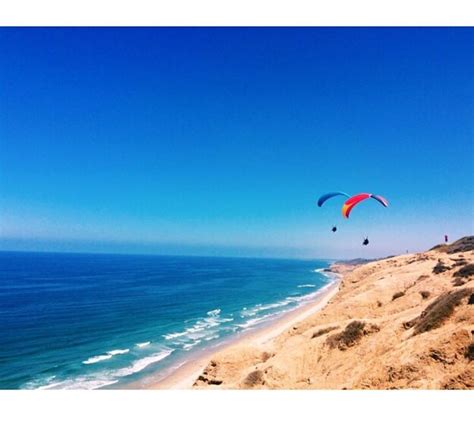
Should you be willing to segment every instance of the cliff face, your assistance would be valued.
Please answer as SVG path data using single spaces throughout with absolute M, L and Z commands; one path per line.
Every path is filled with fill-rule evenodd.
M 401 388 L 448 389 L 474 389 L 474 262 L 473 237 L 468 237 L 450 246 L 440 246 L 425 253 L 406 255 L 375 261 L 356 267 L 336 266 L 335 270 L 345 273 L 339 292 L 323 310 L 299 323 L 269 343 L 258 346 L 242 343 L 216 354 L 194 387 L 233 388 L 359 389 L 397 389 Z

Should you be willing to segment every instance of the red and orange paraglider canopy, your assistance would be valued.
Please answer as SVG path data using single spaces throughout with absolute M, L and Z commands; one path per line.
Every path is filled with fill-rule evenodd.
M 365 200 L 369 198 L 372 198 L 376 200 L 385 207 L 389 206 L 388 205 L 388 201 L 383 197 L 378 195 L 366 193 L 362 193 L 354 196 L 346 200 L 342 208 L 342 214 L 345 218 L 349 218 L 349 214 L 356 205 Z

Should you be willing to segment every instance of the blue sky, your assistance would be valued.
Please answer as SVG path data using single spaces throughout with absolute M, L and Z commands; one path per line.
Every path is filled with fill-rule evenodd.
M 0 28 L 0 250 L 45 250 L 300 257 L 367 257 L 421 250 L 440 242 L 446 232 L 453 239 L 473 232 L 474 134 L 474 29 L 457 28 L 344 28 L 248 28 L 35 29 Z M 372 192 L 384 195 L 392 204 L 386 209 L 369 200 L 353 210 L 350 220 L 343 220 L 339 212 L 343 200 L 332 201 L 320 209 L 314 204 L 320 193 L 339 189 L 348 193 Z M 361 246 L 363 236 L 368 234 L 372 242 L 366 249 Z M 333 224 L 340 226 L 337 235 L 329 231 Z

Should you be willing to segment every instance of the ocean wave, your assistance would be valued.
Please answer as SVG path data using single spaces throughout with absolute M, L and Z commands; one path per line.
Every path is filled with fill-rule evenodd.
M 163 339 L 164 337 L 167 341 L 168 340 L 180 337 L 186 335 L 187 333 L 185 330 L 184 332 L 176 333 L 172 333 L 163 335 Z
M 24 386 L 25 389 L 46 390 L 60 389 L 63 390 L 92 390 L 118 383 L 118 379 L 111 378 L 104 374 L 96 374 L 89 376 L 80 376 L 75 378 L 67 379 L 60 381 L 51 381 L 56 378 L 55 376 L 44 379 L 31 382 Z
M 119 355 L 128 353 L 131 350 L 127 349 L 116 349 L 118 350 L 113 350 L 106 353 L 113 356 L 115 355 Z
M 201 340 L 196 340 L 195 342 L 186 344 L 183 345 L 183 350 L 185 350 L 187 351 L 191 349 L 195 346 L 199 344 L 200 342 L 201 344 Z
M 317 289 L 316 291 L 302 295 L 294 296 L 290 296 L 280 301 L 267 304 L 257 304 L 250 308 L 244 307 L 240 312 L 240 316 L 242 319 L 251 318 L 243 323 L 235 325 L 245 329 L 256 324 L 260 323 L 268 318 L 291 310 L 291 308 L 283 308 L 288 307 L 297 308 L 318 296 L 338 280 L 337 274 L 327 272 L 322 273 L 331 280 L 320 288 L 315 284 L 303 284 L 296 286 L 299 288 L 306 288 Z M 262 316 L 258 317 L 260 313 L 275 309 L 283 309 L 278 312 L 271 312 Z M 316 271 L 322 271 L 324 268 L 313 270 Z
M 158 362 L 164 359 L 173 353 L 174 349 L 165 349 L 158 353 L 154 354 L 150 356 L 139 359 L 126 368 L 123 368 L 113 372 L 113 375 L 120 377 L 123 377 L 134 374 L 141 371 L 150 365 Z
M 138 347 L 139 348 L 143 348 L 149 345 L 150 345 L 151 342 L 150 341 L 146 341 L 148 342 L 136 343 L 137 348 Z
M 244 307 L 240 313 L 240 315 L 242 318 L 254 316 L 258 314 L 260 312 L 276 308 L 282 307 L 288 305 L 289 301 L 285 300 L 274 303 L 266 304 L 258 304 L 256 305 L 250 309 L 248 309 Z
M 84 361 L 82 363 L 87 365 L 97 363 L 106 360 L 111 359 L 113 356 L 109 354 L 104 354 L 106 355 L 100 355 L 91 357 Z
M 244 330 L 254 326 L 255 325 L 262 323 L 272 317 L 276 316 L 279 313 L 271 313 L 262 316 L 251 319 L 248 320 L 243 323 L 239 324 L 236 324 L 237 327 L 244 329 Z
M 218 334 L 214 335 L 212 335 L 208 337 L 205 337 L 204 340 L 207 341 L 211 341 L 211 340 L 219 338 L 221 336 Z
M 304 296 L 299 297 L 288 297 L 283 300 L 274 303 L 264 304 L 258 304 L 250 309 L 244 308 L 240 313 L 241 318 L 256 316 L 258 313 L 278 308 L 285 307 L 293 302 L 297 301 Z
M 332 278 L 338 278 L 338 274 L 331 271 L 328 271 L 328 268 L 319 268 L 314 270 L 313 271 L 313 272 L 318 273 L 328 278 L 334 279 Z
M 52 381 L 56 379 L 56 375 L 52 375 L 41 379 L 36 379 L 32 381 L 27 382 L 20 387 L 22 389 L 28 389 L 26 390 L 36 389 L 40 390 L 44 388 L 44 386 L 51 385 L 57 385 L 62 383 L 60 382 L 53 381 L 55 382 Z
M 193 325 L 180 332 L 174 332 L 162 335 L 165 340 L 174 340 L 173 344 L 185 342 L 189 340 L 197 341 L 210 335 L 214 335 L 221 325 L 235 320 L 231 317 L 221 317 L 221 309 L 216 309 L 206 312 L 207 316 L 194 321 Z
M 64 381 L 60 383 L 56 383 L 38 388 L 41 390 L 47 390 L 51 389 L 60 388 L 64 390 L 93 390 L 97 389 L 114 384 L 119 381 L 114 379 L 109 379 L 78 377 L 79 378 Z
M 106 360 L 111 359 L 113 356 L 118 355 L 125 354 L 129 352 L 129 349 L 118 349 L 110 351 L 109 351 L 102 355 L 99 355 L 91 357 L 81 363 L 88 365 L 100 362 Z
M 142 358 L 137 360 L 127 367 L 116 370 L 97 372 L 91 374 L 63 380 L 57 380 L 55 376 L 49 377 L 45 379 L 27 383 L 23 388 L 30 389 L 46 390 L 53 389 L 76 390 L 93 390 L 108 386 L 119 382 L 119 379 L 139 372 L 154 363 L 156 363 L 168 357 L 175 349 L 164 349 L 159 352 L 147 357 Z M 114 350 L 111 352 L 121 352 L 116 354 L 124 354 L 124 350 Z M 100 355 L 103 356 L 108 356 L 112 357 L 114 355 Z

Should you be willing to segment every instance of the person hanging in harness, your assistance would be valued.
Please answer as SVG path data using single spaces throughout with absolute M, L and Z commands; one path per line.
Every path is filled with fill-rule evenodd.
M 331 230 L 334 234 L 337 230 L 337 227 L 334 225 Z
M 369 243 L 369 241 L 368 237 L 366 237 L 363 242 L 362 244 L 365 246 L 367 246 Z

